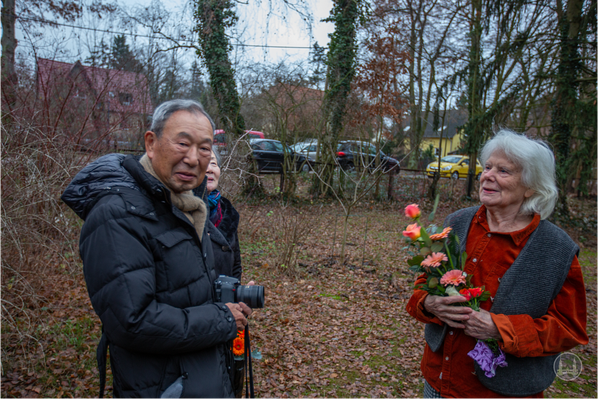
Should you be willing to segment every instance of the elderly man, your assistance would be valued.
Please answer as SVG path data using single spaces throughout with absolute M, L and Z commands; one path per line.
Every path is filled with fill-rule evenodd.
M 144 134 L 146 153 L 140 157 L 112 154 L 104 156 L 85 167 L 68 186 L 62 198 L 85 222 L 81 231 L 80 249 L 88 291 L 93 307 L 103 323 L 103 334 L 98 351 L 102 395 L 107 344 L 110 349 L 114 397 L 233 397 L 233 390 L 230 381 L 227 343 L 246 325 L 251 309 L 243 303 L 217 303 L 214 299 L 213 283 L 216 277 L 210 248 L 211 242 L 204 229 L 207 213 L 205 203 L 190 191 L 197 187 L 205 187 L 205 174 L 210 161 L 214 124 L 199 103 L 191 100 L 173 100 L 162 104 L 154 112 L 151 130 Z

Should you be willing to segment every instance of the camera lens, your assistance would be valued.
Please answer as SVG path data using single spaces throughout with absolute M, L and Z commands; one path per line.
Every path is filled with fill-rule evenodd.
M 264 308 L 264 286 L 253 285 L 249 286 L 237 286 L 236 295 L 236 301 L 245 303 L 251 308 Z

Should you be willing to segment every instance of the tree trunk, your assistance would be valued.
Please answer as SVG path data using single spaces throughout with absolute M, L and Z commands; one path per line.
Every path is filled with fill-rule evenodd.
M 475 171 L 477 156 L 477 149 L 481 143 L 484 132 L 484 126 L 482 125 L 480 117 L 484 111 L 482 108 L 482 90 L 481 71 L 480 73 L 482 50 L 481 46 L 482 30 L 482 0 L 473 0 L 471 6 L 472 6 L 471 13 L 472 24 L 470 36 L 471 44 L 470 48 L 469 65 L 468 94 L 469 95 L 468 108 L 469 115 L 468 126 L 469 133 L 468 138 L 468 152 L 470 159 L 467 182 L 467 188 L 466 195 L 470 199 L 473 186 L 473 178 Z
M 358 21 L 360 14 L 360 0 L 335 0 L 330 20 L 335 22 L 335 30 L 331 38 L 328 55 L 328 66 L 326 88 L 322 109 L 326 123 L 325 136 L 323 140 L 323 145 L 321 179 L 315 179 L 313 184 L 319 186 L 314 191 L 316 195 L 326 194 L 333 180 L 336 152 L 336 146 L 343 129 L 343 121 L 346 110 L 346 105 L 355 71 L 356 44 L 355 40 Z
M 568 0 L 565 13 L 563 12 L 561 1 L 558 2 L 559 10 L 560 47 L 559 62 L 556 83 L 556 93 L 552 103 L 551 133 L 550 137 L 555 149 L 557 176 L 557 182 L 559 190 L 559 199 L 557 205 L 557 212 L 566 219 L 569 215 L 567 200 L 570 159 L 571 138 L 575 128 L 574 124 L 578 97 L 578 78 L 581 66 L 579 58 L 579 29 L 582 10 L 583 0 Z
M 233 27 L 237 19 L 234 11 L 232 2 L 219 0 L 198 0 L 195 15 L 197 25 L 195 29 L 198 33 L 201 49 L 197 54 L 203 57 L 210 76 L 210 83 L 220 111 L 222 128 L 228 133 L 234 134 L 238 137 L 244 133 L 245 125 L 244 120 L 240 112 L 240 103 L 235 81 L 233 68 L 229 58 L 230 44 L 225 31 L 227 27 Z
M 2 123 L 8 125 L 12 120 L 12 113 L 16 104 L 16 89 L 18 82 L 18 78 L 15 69 L 15 52 L 17 45 L 17 41 L 15 37 L 15 0 L 3 0 L 1 21 L 3 30 L 1 42 L 2 46 L 1 65 L 1 78 L 2 100 Z

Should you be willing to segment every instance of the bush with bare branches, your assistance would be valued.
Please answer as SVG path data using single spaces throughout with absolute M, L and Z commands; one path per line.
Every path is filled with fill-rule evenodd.
M 51 269 L 59 268 L 71 275 L 78 267 L 77 239 L 80 226 L 60 200 L 60 196 L 64 188 L 86 157 L 74 151 L 69 141 L 60 135 L 48 135 L 35 126 L 25 126 L 22 122 L 10 131 L 2 131 L 2 219 L 2 255 L 1 259 L 2 275 L 2 347 L 3 355 L 8 341 L 17 341 L 25 345 L 28 341 L 36 339 L 34 331 L 42 329 L 45 322 L 40 310 L 48 301 L 46 294 L 54 284 L 52 280 L 59 273 Z

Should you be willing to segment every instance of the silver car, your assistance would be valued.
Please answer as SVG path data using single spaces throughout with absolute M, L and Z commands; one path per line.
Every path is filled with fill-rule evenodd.
M 290 147 L 294 150 L 294 151 L 303 155 L 307 158 L 309 162 L 317 162 L 317 141 L 313 141 L 311 142 L 305 142 L 297 143 Z

